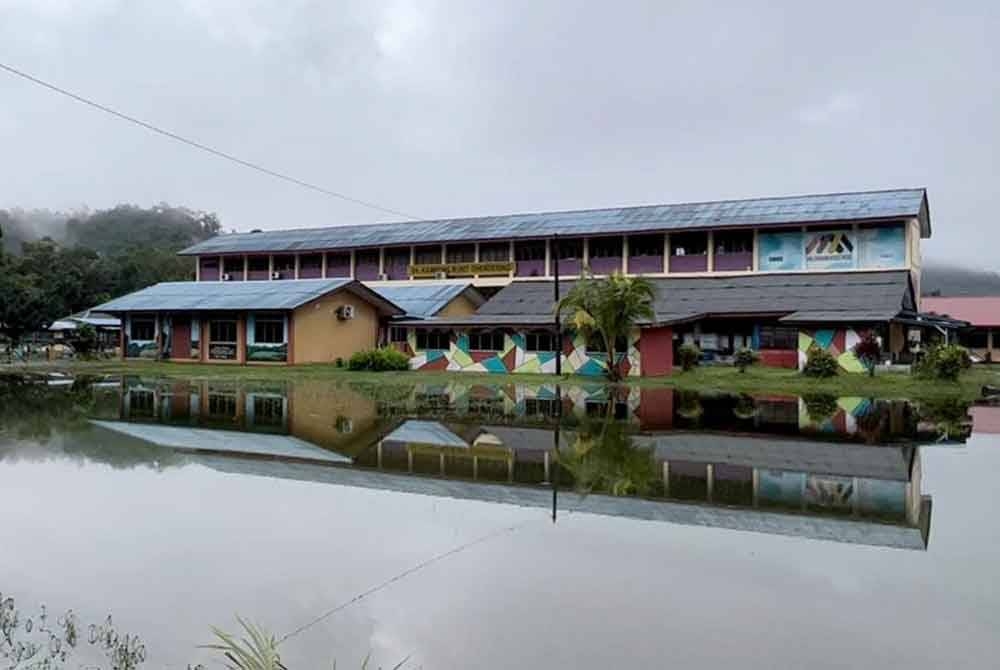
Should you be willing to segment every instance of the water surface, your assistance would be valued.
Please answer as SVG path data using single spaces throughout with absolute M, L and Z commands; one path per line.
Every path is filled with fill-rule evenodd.
M 1000 408 L 856 398 L 706 395 L 597 385 L 290 383 L 256 386 L 205 381 L 107 378 L 92 380 L 7 380 L 0 389 L 0 500 L 6 513 L 0 533 L 0 590 L 28 609 L 41 602 L 94 621 L 113 611 L 117 626 L 143 636 L 150 667 L 178 667 L 207 658 L 194 646 L 209 641 L 210 625 L 231 626 L 234 612 L 255 619 L 280 635 L 301 629 L 283 645 L 290 667 L 349 666 L 369 653 L 386 666 L 409 655 L 413 667 L 789 667 L 989 667 L 996 656 L 1000 601 L 995 584 L 1000 534 L 993 519 L 1000 436 L 978 431 Z

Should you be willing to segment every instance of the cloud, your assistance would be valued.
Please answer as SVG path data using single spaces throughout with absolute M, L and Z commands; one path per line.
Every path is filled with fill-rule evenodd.
M 858 96 L 849 92 L 836 92 L 821 102 L 807 105 L 800 109 L 797 116 L 800 122 L 810 125 L 822 125 L 847 121 L 857 117 L 861 109 L 861 102 Z

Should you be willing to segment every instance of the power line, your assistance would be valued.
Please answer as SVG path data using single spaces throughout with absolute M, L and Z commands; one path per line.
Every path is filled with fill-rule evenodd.
M 38 85 L 150 131 L 213 155 L 268 175 L 326 195 L 386 213 L 413 219 L 422 218 L 404 212 L 354 197 L 313 184 L 265 167 L 174 133 L 90 99 L 40 79 L 1 62 L 0 69 Z

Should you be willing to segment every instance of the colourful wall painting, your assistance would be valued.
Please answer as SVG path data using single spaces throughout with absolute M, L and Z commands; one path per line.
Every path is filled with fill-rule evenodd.
M 782 271 L 900 268 L 906 266 L 906 238 L 904 225 L 898 225 L 856 230 L 850 229 L 811 231 L 760 232 L 758 238 L 758 267 L 760 271 Z
M 841 369 L 847 372 L 856 373 L 866 372 L 865 368 L 853 352 L 853 347 L 859 342 L 861 338 L 858 332 L 850 328 L 836 329 L 799 330 L 798 347 L 799 367 L 800 371 L 804 368 L 810 347 L 815 345 L 829 352 L 837 361 Z
M 758 240 L 758 267 L 762 271 L 802 270 L 803 266 L 803 252 L 802 233 L 798 231 L 788 232 L 760 233 Z
M 554 374 L 556 370 L 556 352 L 527 352 L 524 333 L 519 332 L 505 333 L 503 351 L 470 351 L 468 334 L 460 331 L 450 333 L 450 347 L 446 350 L 417 350 L 416 329 L 410 329 L 407 335 L 407 347 L 411 355 L 410 368 L 417 370 L 438 370 L 501 373 L 535 373 Z M 585 338 L 579 334 L 567 335 L 564 339 L 562 358 L 562 369 L 564 373 L 592 376 L 602 376 L 607 368 L 607 354 L 587 351 Z M 626 376 L 636 377 L 640 375 L 639 329 L 634 329 L 629 338 L 628 351 L 617 355 Z

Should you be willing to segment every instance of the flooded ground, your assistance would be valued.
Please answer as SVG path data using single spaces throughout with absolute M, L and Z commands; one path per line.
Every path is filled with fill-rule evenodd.
M 992 517 L 999 502 L 1000 407 L 828 397 L 742 396 L 578 385 L 302 383 L 261 386 L 155 379 L 7 380 L 0 385 L 0 593 L 14 597 L 22 611 L 73 609 L 82 622 L 100 621 L 111 611 L 116 628 L 142 637 L 148 667 L 177 667 L 212 659 L 196 646 L 210 641 L 212 624 L 233 629 L 237 612 L 286 637 L 282 655 L 291 668 L 358 667 L 367 653 L 385 667 L 409 656 L 408 668 L 786 667 L 992 667 L 1000 647 L 994 632 L 1000 627 L 1000 526 Z

